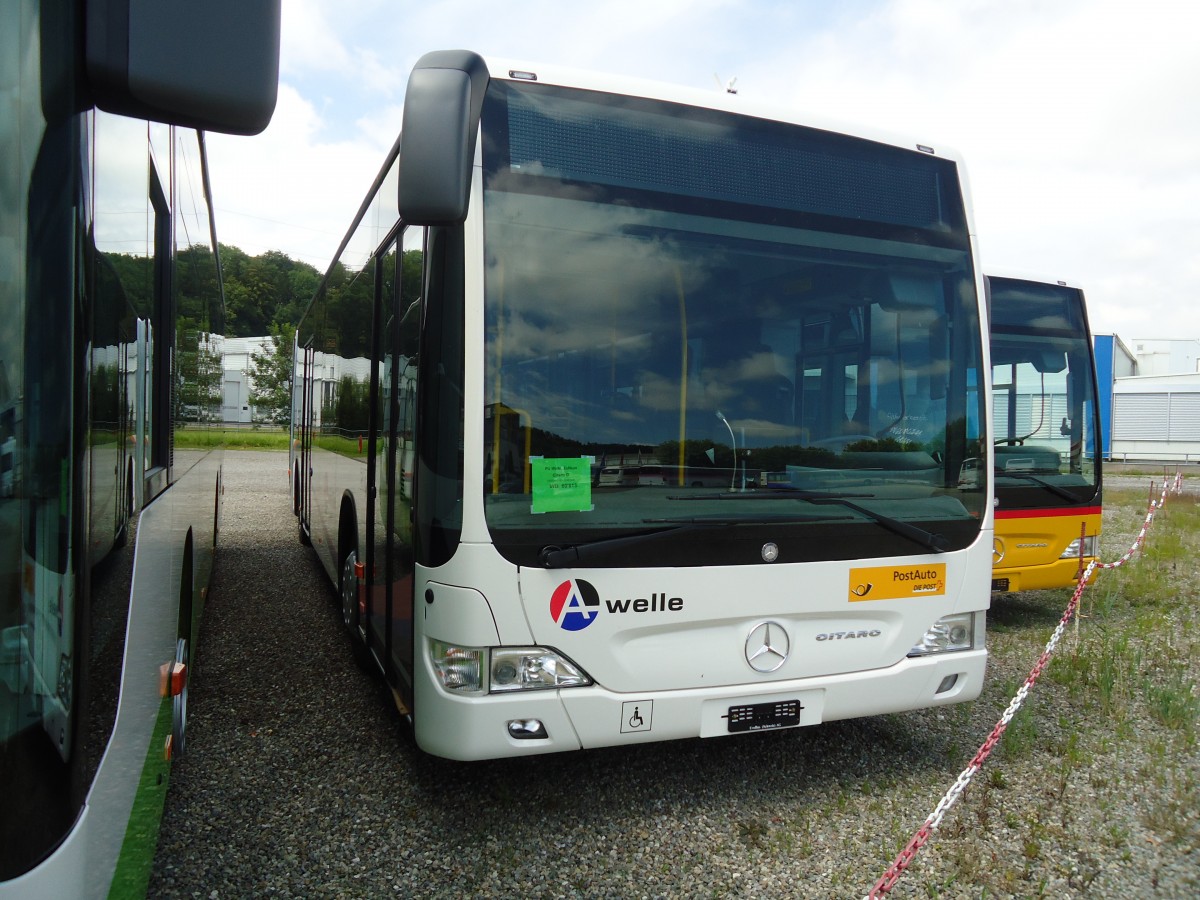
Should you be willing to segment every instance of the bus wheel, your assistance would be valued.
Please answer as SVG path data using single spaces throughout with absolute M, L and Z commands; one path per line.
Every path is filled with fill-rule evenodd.
M 354 657 L 359 664 L 367 668 L 367 656 L 365 642 L 365 636 L 360 617 L 358 577 L 356 573 L 357 559 L 356 551 L 352 549 L 346 553 L 341 570 L 340 586 L 342 619 L 345 630 L 349 638 Z
M 188 680 L 191 674 L 189 670 L 190 661 L 188 650 L 188 642 L 186 638 L 180 637 L 177 641 L 175 663 L 184 667 L 184 679 L 182 689 L 173 696 L 172 713 L 172 755 L 181 753 L 185 750 L 187 719 Z

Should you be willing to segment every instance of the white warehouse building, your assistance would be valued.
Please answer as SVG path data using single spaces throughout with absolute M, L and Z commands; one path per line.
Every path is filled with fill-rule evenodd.
M 222 418 L 224 422 L 250 423 L 255 420 L 255 411 L 250 401 L 250 393 L 253 383 L 251 356 L 270 353 L 273 344 L 271 336 L 235 338 L 213 335 L 213 342 L 217 351 L 221 353 L 223 361 L 222 404 Z
M 251 423 L 260 419 L 250 399 L 253 383 L 252 357 L 272 352 L 272 336 L 234 338 L 212 335 L 213 348 L 222 354 L 223 363 L 222 418 L 226 423 Z M 314 425 L 321 425 L 321 409 L 335 400 L 339 379 L 349 376 L 360 382 L 367 382 L 370 371 L 370 360 L 364 357 L 349 359 L 317 351 L 314 355 Z
M 1105 451 L 1105 458 L 1120 462 L 1200 462 L 1200 339 L 1135 339 L 1128 343 L 1113 335 L 1096 335 L 1095 344 Z

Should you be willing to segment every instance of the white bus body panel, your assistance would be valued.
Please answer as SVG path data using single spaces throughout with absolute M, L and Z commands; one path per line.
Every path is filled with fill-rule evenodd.
M 962 702 L 979 696 L 986 666 L 983 614 L 990 602 L 990 531 L 963 553 L 791 565 L 660 569 L 519 569 L 499 559 L 487 545 L 463 546 L 452 562 L 434 571 L 418 571 L 414 729 L 419 745 L 431 753 L 455 759 L 480 759 L 728 733 L 729 706 L 796 700 L 801 702 L 800 725 Z M 554 647 L 583 668 L 596 682 L 588 687 L 483 695 L 454 695 L 438 686 L 427 649 L 430 638 L 468 646 L 489 646 L 493 632 L 498 644 Z M 902 599 L 848 602 L 851 571 L 864 568 L 946 566 L 942 592 Z M 908 658 L 907 652 L 939 616 L 977 610 L 975 650 Z M 570 578 L 591 583 L 601 600 L 593 622 L 575 632 L 562 630 L 550 616 L 551 594 Z M 773 673 L 756 672 L 747 661 L 747 638 L 763 621 L 775 622 L 788 634 L 788 658 Z M 508 734 L 507 723 L 515 719 L 540 719 L 549 735 L 544 739 L 515 739 Z M 641 598 L 655 610 L 614 612 L 608 604 Z M 450 587 L 457 581 L 488 585 L 486 598 L 477 590 Z M 433 590 L 433 603 L 422 602 L 426 586 Z M 476 576 L 456 580 L 455 570 Z M 491 577 L 479 578 L 481 564 Z

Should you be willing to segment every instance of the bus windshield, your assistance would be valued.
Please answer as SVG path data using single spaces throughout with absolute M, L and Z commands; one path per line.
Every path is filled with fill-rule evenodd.
M 980 390 L 981 333 L 965 213 L 954 163 L 930 155 L 799 126 L 650 100 L 493 80 L 483 111 L 486 363 L 483 485 L 487 521 L 498 550 L 513 562 L 537 565 L 548 545 L 613 547 L 588 561 L 597 565 L 761 563 L 763 539 L 776 538 L 781 561 L 858 558 L 863 555 L 911 555 L 966 547 L 978 536 L 987 482 L 961 478 L 965 462 L 988 457 Z M 706 545 L 705 523 L 740 526 Z
M 1093 501 L 1099 484 L 1096 400 L 1091 347 L 1081 291 L 1075 287 L 1007 278 L 989 277 L 991 304 L 991 334 L 995 441 L 994 460 L 996 487 L 1006 509 L 1079 505 Z

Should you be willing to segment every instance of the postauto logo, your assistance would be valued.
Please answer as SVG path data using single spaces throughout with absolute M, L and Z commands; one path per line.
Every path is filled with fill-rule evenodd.
M 582 579 L 570 579 L 560 584 L 552 594 L 550 605 L 551 616 L 559 627 L 568 631 L 580 631 L 592 623 L 598 616 L 600 606 L 599 595 L 593 585 Z

